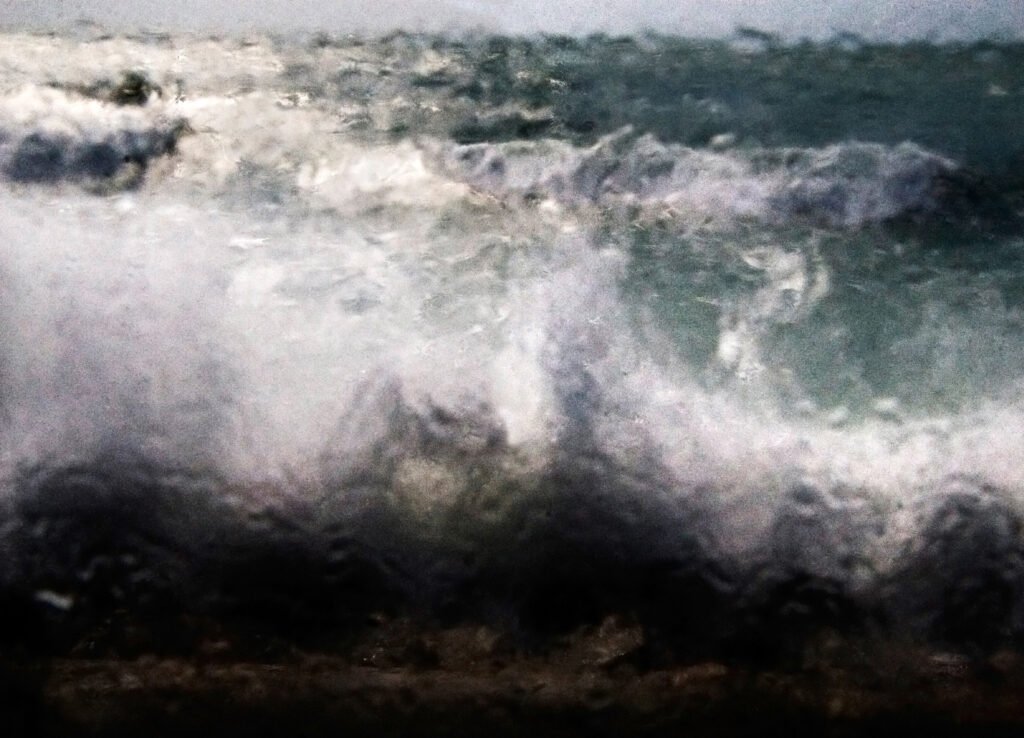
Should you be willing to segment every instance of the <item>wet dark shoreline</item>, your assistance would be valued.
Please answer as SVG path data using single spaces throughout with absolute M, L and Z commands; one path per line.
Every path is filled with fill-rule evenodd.
M 889 647 L 889 660 L 878 664 L 820 663 L 793 669 L 759 669 L 716 662 L 690 663 L 642 672 L 624 663 L 599 664 L 587 659 L 578 644 L 568 643 L 561 651 L 481 663 L 446 654 L 448 663 L 375 666 L 334 657 L 295 653 L 273 663 L 224 659 L 212 654 L 185 659 L 59 659 L 44 663 L 28 661 L 7 669 L 6 681 L 20 693 L 5 706 L 12 736 L 180 736 L 204 734 L 260 736 L 366 735 L 371 736 L 665 736 L 688 735 L 746 736 L 780 735 L 803 729 L 825 736 L 966 735 L 1015 735 L 1024 725 L 1024 705 L 1019 698 L 1022 670 L 1020 656 L 1008 653 L 984 663 L 918 649 Z

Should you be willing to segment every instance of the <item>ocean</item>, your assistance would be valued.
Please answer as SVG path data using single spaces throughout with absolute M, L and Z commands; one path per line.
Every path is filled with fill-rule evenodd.
M 662 36 L 331 35 L 231 36 L 112 35 L 86 25 L 57 35 L 7 33 L 0 42 L 0 580 L 8 637 L 72 653 L 114 621 L 254 620 L 287 639 L 323 644 L 381 614 L 437 624 L 483 623 L 532 645 L 610 616 L 625 617 L 677 658 L 767 658 L 797 650 L 822 631 L 916 640 L 976 654 L 1014 646 L 1024 635 L 1024 401 L 1024 44 L 1008 41 L 870 42 L 850 34 L 799 43 L 749 29 L 715 41 Z M 135 627 L 135 648 L 155 647 L 168 631 Z

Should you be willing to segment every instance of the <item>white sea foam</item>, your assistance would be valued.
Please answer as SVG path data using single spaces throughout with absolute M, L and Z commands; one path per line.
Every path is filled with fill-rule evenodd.
M 941 216 L 962 167 L 919 146 L 842 142 L 820 148 L 688 147 L 622 131 L 588 148 L 554 140 L 464 146 L 429 138 L 393 141 L 337 126 L 349 113 L 281 94 L 267 82 L 281 67 L 269 46 L 231 48 L 256 82 L 241 90 L 224 70 L 207 71 L 188 96 L 174 96 L 168 78 L 210 45 L 197 42 L 180 50 L 124 44 L 117 64 L 148 59 L 164 92 L 137 109 L 91 98 L 69 82 L 76 71 L 59 57 L 52 68 L 62 87 L 16 86 L 0 95 L 0 263 L 0 436 L 6 497 L 16 496 L 22 469 L 87 465 L 123 449 L 162 469 L 208 475 L 251 506 L 287 509 L 297 499 L 329 521 L 387 509 L 438 552 L 466 544 L 445 537 L 477 527 L 499 542 L 515 501 L 560 494 L 597 506 L 565 535 L 635 550 L 643 531 L 658 528 L 644 554 L 678 556 L 695 536 L 704 554 L 743 566 L 791 567 L 860 592 L 900 572 L 901 554 L 932 533 L 944 500 L 970 498 L 981 514 L 1024 515 L 1024 471 L 1017 459 L 1024 409 L 1015 397 L 1014 350 L 1001 347 L 1020 317 L 997 293 L 955 315 L 940 305 L 951 272 L 911 287 L 928 308 L 892 328 L 899 370 L 913 373 L 922 342 L 953 358 L 935 386 L 956 378 L 972 349 L 999 355 L 994 367 L 956 403 L 905 406 L 858 375 L 860 407 L 830 406 L 801 384 L 800 364 L 771 354 L 791 332 L 824 321 L 797 360 L 827 362 L 838 350 L 822 343 L 859 329 L 836 302 L 870 260 L 891 256 L 862 248 L 858 230 L 904 216 Z M 709 234 L 694 250 L 701 283 L 717 284 L 707 363 L 692 362 L 644 284 L 635 285 L 637 261 L 665 256 L 647 275 L 671 271 L 686 236 Z M 188 134 L 146 154 L 147 176 L 93 195 L 73 165 L 84 146 L 104 144 L 123 157 L 134 139 L 162 140 L 177 119 L 188 119 Z M 31 137 L 45 137 L 62 161 L 44 177 L 17 177 L 17 154 Z M 661 253 L 631 249 L 629 229 L 644 227 L 652 210 L 670 226 Z M 847 246 L 842 259 L 826 259 L 823 232 Z M 681 289 L 670 302 L 685 322 L 692 297 Z M 878 356 L 854 356 L 851 374 L 877 368 Z M 974 344 L 938 341 L 961 324 Z M 123 42 L 73 52 L 91 60 Z M 39 58 L 21 66 L 29 78 L 47 63 Z
M 776 223 L 802 218 L 832 226 L 856 227 L 909 215 L 934 214 L 943 208 L 944 185 L 960 176 L 956 163 L 907 142 L 895 147 L 853 142 L 838 144 L 818 150 L 766 150 L 758 148 L 722 153 L 662 144 L 649 135 L 635 138 L 628 127 L 584 151 L 559 142 L 451 146 L 440 155 L 443 167 L 477 187 L 500 194 L 542 193 L 570 203 L 595 202 L 604 205 L 638 202 L 648 207 L 669 208 L 687 218 L 753 218 Z

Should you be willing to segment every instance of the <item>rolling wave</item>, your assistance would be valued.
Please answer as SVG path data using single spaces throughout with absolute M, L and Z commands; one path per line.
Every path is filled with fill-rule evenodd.
M 70 46 L 64 38 L 12 37 L 2 63 L 12 71 L 0 94 L 0 333 L 1 596 L 14 604 L 8 636 L 40 616 L 49 648 L 73 649 L 113 611 L 169 621 L 188 615 L 265 620 L 299 638 L 356 628 L 376 611 L 499 625 L 529 640 L 626 613 L 677 655 L 766 654 L 795 649 L 822 630 L 917 637 L 985 650 L 1018 641 L 1024 631 L 1024 479 L 1016 455 L 1021 425 L 1020 190 L 986 155 L 938 139 L 758 141 L 737 112 L 769 105 L 737 98 L 728 110 L 684 96 L 667 102 L 725 129 L 669 128 L 662 110 L 621 129 L 610 116 L 588 129 L 566 111 L 600 97 L 578 60 L 620 53 L 617 69 L 635 73 L 641 46 L 597 38 L 587 47 L 552 38 L 572 68 L 527 71 L 525 42 L 490 38 L 444 43 L 404 38 L 346 44 L 108 39 Z M 734 76 L 750 66 L 751 51 L 689 49 Z M 1024 89 L 1000 64 L 984 95 L 996 106 Z M 1019 52 L 1010 46 L 974 54 L 976 71 Z M 768 67 L 788 53 L 771 47 L 753 56 Z M 853 65 L 869 51 L 827 49 Z M 997 133 L 1016 109 L 992 108 Z M 906 130 L 934 133 L 926 112 Z M 870 54 L 912 53 L 896 45 Z

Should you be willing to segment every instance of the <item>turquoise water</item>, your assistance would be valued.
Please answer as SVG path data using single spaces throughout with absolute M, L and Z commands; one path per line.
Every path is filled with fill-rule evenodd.
M 965 643 L 1005 644 L 1020 637 L 1024 609 L 1022 331 L 1024 47 L 1014 43 L 870 44 L 851 36 L 797 45 L 748 31 L 730 39 L 390 36 L 384 39 L 6 36 L 0 48 L 0 449 L 5 589 L 68 630 L 115 611 L 237 613 L 345 628 L 373 609 L 495 621 L 517 630 L 558 631 L 621 612 L 680 644 L 742 642 L 854 623 Z

